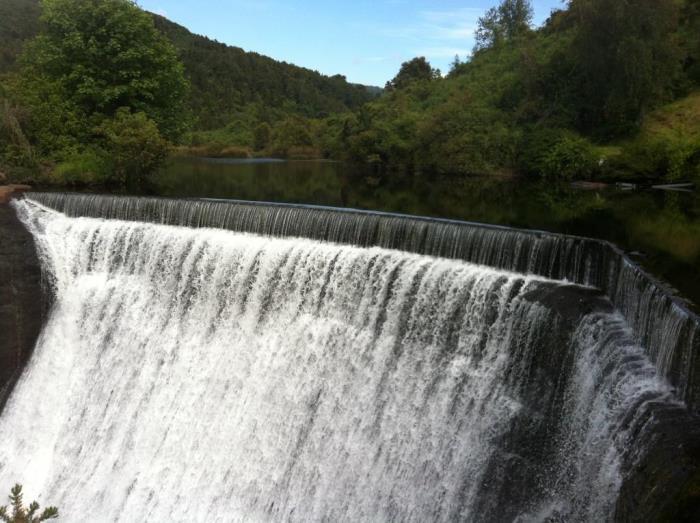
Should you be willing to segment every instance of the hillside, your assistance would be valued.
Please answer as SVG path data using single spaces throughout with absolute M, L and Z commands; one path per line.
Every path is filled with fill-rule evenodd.
M 527 5 L 504 0 L 480 21 L 478 46 L 468 63 L 456 62 L 446 78 L 433 75 L 431 66 L 421 56 L 405 63 L 383 96 L 352 114 L 328 118 L 315 139 L 326 156 L 379 163 L 392 168 L 430 173 L 543 176 L 554 179 L 640 180 L 695 180 L 700 176 L 700 133 L 698 127 L 700 50 L 697 37 L 700 26 L 700 1 L 644 0 L 623 3 L 616 0 L 571 0 L 540 27 L 532 26 L 532 11 L 524 10 L 519 21 L 509 18 L 507 7 Z
M 157 28 L 169 38 L 178 51 L 191 84 L 190 103 L 196 129 L 209 129 L 225 126 L 238 112 L 254 110 L 265 113 L 257 116 L 263 120 L 270 120 L 285 114 L 295 114 L 307 117 L 321 117 L 355 108 L 375 97 L 376 91 L 364 86 L 349 83 L 340 75 L 329 77 L 314 71 L 283 62 L 235 47 L 229 46 L 192 33 L 185 28 L 158 15 L 152 14 Z M 39 0 L 1 0 L 0 5 L 0 74 L 13 70 L 24 41 L 36 34 L 39 28 Z

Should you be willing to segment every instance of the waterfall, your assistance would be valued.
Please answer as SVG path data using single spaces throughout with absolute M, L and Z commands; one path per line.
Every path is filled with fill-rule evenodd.
M 81 197 L 65 197 L 61 213 L 48 195 L 15 202 L 19 216 L 33 233 L 55 300 L 34 353 L 0 418 L 0 492 L 19 480 L 30 497 L 59 506 L 66 521 L 490 521 L 610 521 L 625 471 L 639 451 L 632 445 L 656 407 L 678 404 L 674 391 L 641 346 L 625 318 L 600 293 L 565 281 L 447 258 L 389 248 L 376 238 L 390 239 L 394 218 L 357 214 L 362 223 L 350 228 L 340 213 L 307 219 L 325 227 L 323 242 L 291 217 L 300 209 L 223 206 L 229 229 L 236 213 L 253 231 L 182 227 L 195 217 L 190 207 L 220 203 L 185 203 L 174 226 L 175 205 L 166 200 L 103 199 L 114 207 L 153 205 L 162 212 L 160 223 L 91 217 L 73 207 Z M 402 240 L 452 250 L 447 222 L 443 238 L 430 238 L 429 221 L 422 232 L 405 227 Z M 508 245 L 496 236 L 506 230 L 484 229 L 494 246 L 538 253 L 523 237 Z M 297 239 L 268 234 L 273 222 L 296 232 Z M 333 235 L 356 235 L 356 246 L 331 241 Z M 204 214 L 200 226 L 222 218 Z M 550 249 L 577 249 L 577 240 L 567 247 L 551 244 Z
M 604 292 L 629 323 L 637 343 L 643 346 L 661 374 L 676 387 L 676 394 L 696 413 L 700 414 L 700 318 L 680 300 L 669 293 L 663 285 L 636 265 L 611 243 L 593 239 L 448 220 L 413 217 L 384 213 L 297 205 L 213 200 L 180 200 L 161 198 L 139 198 L 102 195 L 53 193 L 31 193 L 32 200 L 74 217 L 83 216 L 129 220 L 194 227 L 211 227 L 283 237 L 299 237 L 368 247 L 375 246 L 434 256 L 457 259 L 519 273 L 536 275 L 598 288 Z

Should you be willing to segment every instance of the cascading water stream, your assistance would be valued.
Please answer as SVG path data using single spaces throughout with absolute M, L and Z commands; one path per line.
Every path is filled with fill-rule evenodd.
M 564 317 L 546 297 L 577 290 L 567 283 L 467 263 L 375 247 L 364 248 L 298 238 L 286 239 L 225 231 L 89 218 L 72 218 L 27 200 L 14 204 L 33 234 L 54 294 L 52 308 L 34 353 L 0 418 L 0 491 L 17 481 L 24 483 L 28 495 L 59 506 L 66 521 L 536 521 L 554 517 L 572 521 L 611 520 L 633 442 L 656 405 L 676 403 L 673 392 L 637 343 L 625 320 L 599 297 L 579 313 Z
M 479 224 L 364 211 L 282 204 L 263 204 L 254 202 L 124 197 L 92 194 L 32 193 L 31 199 L 70 216 L 86 216 L 198 227 L 211 227 L 283 237 L 300 237 L 363 246 L 376 246 L 416 253 L 463 260 L 496 268 L 591 286 L 604 292 L 629 323 L 636 340 L 644 349 L 661 374 L 675 386 L 677 395 L 693 411 L 700 415 L 700 318 L 689 310 L 682 301 L 670 295 L 661 283 L 642 270 L 612 244 L 592 239 Z

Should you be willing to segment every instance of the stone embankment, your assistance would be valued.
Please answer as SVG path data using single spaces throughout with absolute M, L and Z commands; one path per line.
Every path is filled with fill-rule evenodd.
M 19 221 L 13 208 L 9 205 L 10 199 L 30 187 L 24 186 L 0 186 L 0 411 L 31 353 L 42 325 L 43 305 L 43 294 L 41 282 L 41 271 L 32 236 Z

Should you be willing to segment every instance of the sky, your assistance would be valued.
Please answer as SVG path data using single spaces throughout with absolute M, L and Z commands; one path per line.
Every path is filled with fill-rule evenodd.
M 474 44 L 473 34 L 478 18 L 499 0 L 234 0 L 137 0 L 143 8 L 160 14 L 198 34 L 287 62 L 316 70 L 327 75 L 342 74 L 351 82 L 382 86 L 397 73 L 402 62 L 417 56 L 425 56 L 433 66 L 447 72 L 456 54 L 467 58 Z M 562 0 L 533 0 L 536 25 L 542 24 L 553 8 L 562 7 Z

